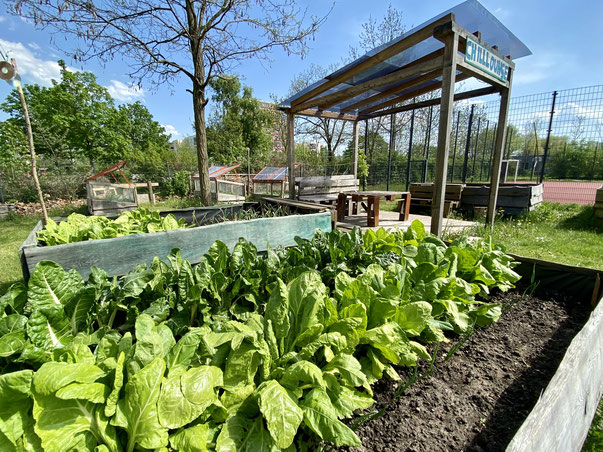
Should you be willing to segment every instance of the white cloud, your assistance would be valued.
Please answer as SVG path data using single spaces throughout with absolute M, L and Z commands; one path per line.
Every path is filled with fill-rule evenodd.
M 17 42 L 13 42 L 0 39 L 0 45 L 8 54 L 9 58 L 15 58 L 18 69 L 24 83 L 37 83 L 46 86 L 51 85 L 51 79 L 60 80 L 60 67 L 56 61 L 40 59 L 35 56 L 23 43 Z
M 173 137 L 176 136 L 180 135 L 180 132 L 172 125 L 168 124 L 166 125 L 162 125 L 162 126 L 165 130 L 165 132 Z
M 41 48 L 37 43 L 33 42 L 27 44 L 32 50 L 37 51 L 41 50 Z
M 7 20 L 6 17 L 2 16 L 0 16 L 0 23 L 5 22 Z
M 126 85 L 125 83 L 115 80 L 111 80 L 110 85 L 106 87 L 113 98 L 119 101 L 123 102 L 127 102 L 144 97 L 144 93 L 143 89 L 137 86 L 133 85 Z
M 582 106 L 574 102 L 570 102 L 566 105 L 572 108 L 577 116 L 580 116 L 595 120 L 596 121 L 603 124 L 603 108 L 594 108 L 594 109 Z

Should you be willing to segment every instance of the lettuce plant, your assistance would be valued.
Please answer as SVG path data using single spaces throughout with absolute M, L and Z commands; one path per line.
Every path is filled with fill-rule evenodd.
M 50 218 L 44 230 L 38 232 L 38 243 L 43 246 L 50 246 L 83 241 L 111 238 L 143 233 L 151 233 L 187 227 L 184 219 L 177 220 L 171 213 L 161 218 L 159 212 L 140 208 L 139 209 L 122 213 L 114 221 L 103 216 L 88 216 L 74 213 L 69 215 L 66 220 L 57 223 Z

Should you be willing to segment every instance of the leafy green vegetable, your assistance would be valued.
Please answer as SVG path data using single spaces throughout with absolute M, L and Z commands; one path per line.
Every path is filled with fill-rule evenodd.
M 101 216 L 88 216 L 74 213 L 69 215 L 66 220 L 57 223 L 50 218 L 44 229 L 38 232 L 38 240 L 40 245 L 50 246 L 84 241 L 119 237 L 142 233 L 151 233 L 176 229 L 185 228 L 186 224 L 184 219 L 177 220 L 171 213 L 161 218 L 159 212 L 140 208 L 139 209 L 122 213 L 114 220 Z
M 399 366 L 416 366 L 421 359 L 431 359 L 424 345 L 499 319 L 502 307 L 486 300 L 491 289 L 508 290 L 518 278 L 510 258 L 489 243 L 456 241 L 450 247 L 426 232 L 421 224 L 415 222 L 407 231 L 317 232 L 312 240 L 297 240 L 298 247 L 271 250 L 260 256 L 253 245 L 241 239 L 230 252 L 226 245 L 217 241 L 194 268 L 174 249 L 165 262 L 156 258 L 150 267 L 139 265 L 122 278 L 111 278 L 101 269 L 93 268 L 88 282 L 52 262 L 40 262 L 27 285 L 15 284 L 0 299 L 0 450 L 43 450 L 126 451 L 155 449 L 185 451 L 274 451 L 316 447 L 322 440 L 346 446 L 360 446 L 360 439 L 341 421 L 373 406 L 372 384 L 384 377 L 399 380 Z

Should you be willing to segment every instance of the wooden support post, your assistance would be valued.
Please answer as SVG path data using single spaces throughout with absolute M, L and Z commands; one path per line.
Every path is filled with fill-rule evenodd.
M 289 171 L 288 169 L 289 185 L 289 196 L 291 199 L 295 199 L 295 176 L 294 172 L 295 162 L 295 155 L 294 128 L 294 115 L 288 112 L 287 117 L 287 141 L 288 161 Z
M 215 180 L 216 199 L 216 204 L 219 203 L 219 180 L 217 177 Z
M 155 196 L 153 192 L 153 189 L 152 182 L 148 181 L 147 184 L 149 195 L 149 200 L 153 206 L 155 203 Z
M 445 48 L 442 79 L 442 88 L 437 153 L 434 184 L 431 225 L 431 232 L 439 237 L 441 236 L 443 220 L 448 161 L 449 160 L 451 121 L 453 110 L 455 77 L 456 75 L 456 57 L 458 50 L 458 34 L 451 32 L 445 38 Z
M 510 100 L 510 96 L 513 71 L 510 67 L 509 72 L 509 87 L 502 90 L 501 95 L 498 123 L 496 131 L 495 145 L 491 173 L 490 187 L 488 207 L 486 218 L 486 224 L 493 228 L 494 221 L 496 213 L 497 198 L 500 181 L 500 177 L 507 126 L 507 122 Z
M 359 134 L 358 121 L 354 121 L 353 126 L 353 170 L 354 178 L 357 178 L 358 172 L 358 154 L 359 138 Z

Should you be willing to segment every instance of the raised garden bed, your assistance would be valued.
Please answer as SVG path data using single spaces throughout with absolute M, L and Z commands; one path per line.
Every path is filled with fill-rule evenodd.
M 532 259 L 521 258 L 524 274 L 530 269 L 541 276 L 532 287 L 525 287 L 506 294 L 500 293 L 493 298 L 502 303 L 504 312 L 499 321 L 487 327 L 478 329 L 473 335 L 441 345 L 432 368 L 429 363 L 423 363 L 416 375 L 424 375 L 396 398 L 397 382 L 382 380 L 375 386 L 376 404 L 371 411 L 384 410 L 384 414 L 365 423 L 356 431 L 364 443 L 360 451 L 430 451 L 435 450 L 492 451 L 580 451 L 603 390 L 603 302 L 592 311 L 592 301 L 600 298 L 600 272 L 543 262 L 537 263 Z M 405 381 L 413 379 L 413 373 L 407 369 L 401 372 Z M 449 352 L 465 339 L 460 348 L 449 356 Z M 577 282 L 581 290 L 567 291 Z M 533 287 L 544 287 L 532 294 Z M 359 422 L 358 418 L 350 421 L 350 425 Z
M 543 201 L 543 184 L 500 184 L 497 199 L 497 210 L 503 210 L 505 214 L 517 214 L 526 213 L 532 210 Z M 461 209 L 470 210 L 476 207 L 484 207 L 488 205 L 489 191 L 491 186 L 478 184 L 467 184 L 463 189 L 461 197 Z
M 91 266 L 103 268 L 110 275 L 124 275 L 136 265 L 143 263 L 150 264 L 155 256 L 165 258 L 173 248 L 180 248 L 183 257 L 193 263 L 197 263 L 215 241 L 220 240 L 232 248 L 241 236 L 250 241 L 261 251 L 266 250 L 268 246 L 290 246 L 295 244 L 294 237 L 311 238 L 317 228 L 326 231 L 331 231 L 331 213 L 325 209 L 314 210 L 314 214 L 297 214 L 297 209 L 291 208 L 292 215 L 270 218 L 260 218 L 243 221 L 224 221 L 235 218 L 245 218 L 246 213 L 259 208 L 259 203 L 245 203 L 236 205 L 163 211 L 162 215 L 173 214 L 177 219 L 184 218 L 188 224 L 197 227 L 145 234 L 139 234 L 109 239 L 96 240 L 52 246 L 39 246 L 36 233 L 43 228 L 41 221 L 37 224 L 21 246 L 19 252 L 24 277 L 26 281 L 38 262 L 48 260 L 56 262 L 66 269 L 76 269 L 85 279 L 89 275 Z

